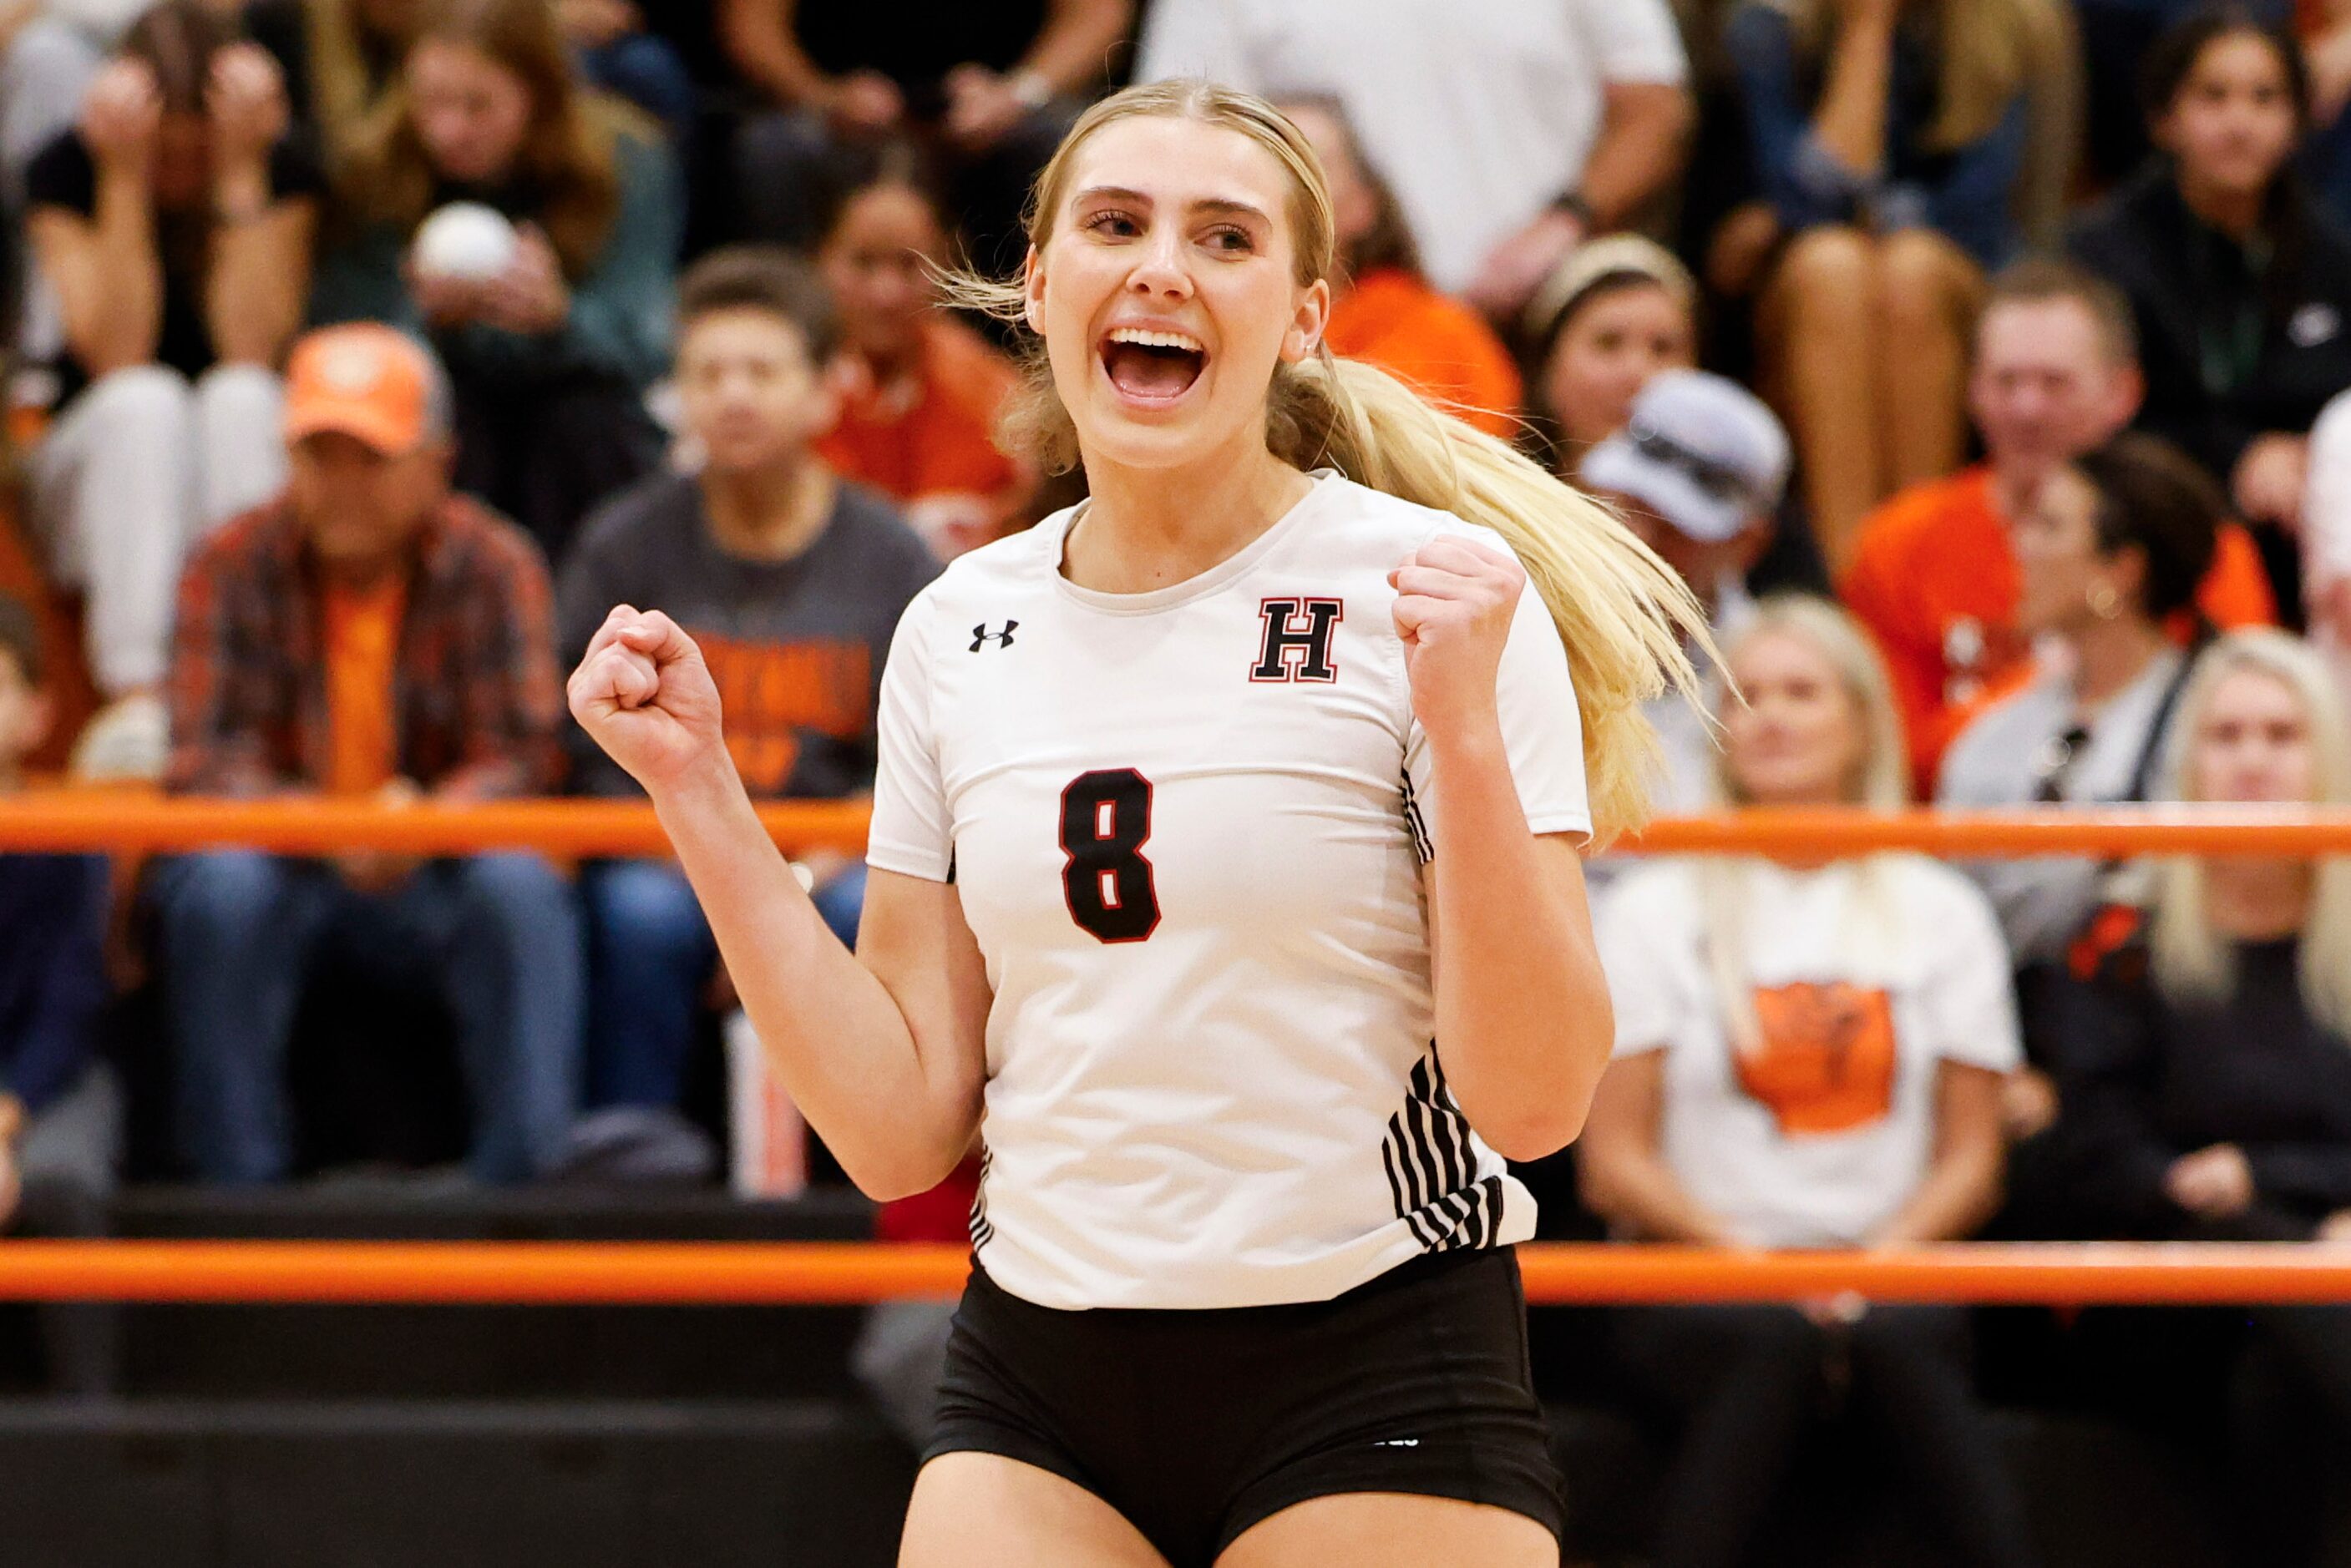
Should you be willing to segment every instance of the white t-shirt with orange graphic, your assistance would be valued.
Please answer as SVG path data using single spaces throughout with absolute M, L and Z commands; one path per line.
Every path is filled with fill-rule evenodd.
M 1594 919 L 1615 1010 L 1617 1056 L 1665 1053 L 1661 1154 L 1694 1199 L 1750 1244 L 1777 1248 L 1862 1245 L 1903 1207 L 1925 1176 L 1933 1148 L 1937 1074 L 1943 1059 L 2004 1073 L 2022 1060 L 2008 954 L 1988 900 L 1965 876 L 1926 857 L 1893 854 L 1807 871 L 1749 861 L 1706 877 L 1696 860 L 1647 865 L 1611 888 Z M 1749 993 L 1736 1025 L 1708 954 L 1708 901 L 1728 893 L 1733 904 L 1714 924 L 1744 950 L 1734 966 Z

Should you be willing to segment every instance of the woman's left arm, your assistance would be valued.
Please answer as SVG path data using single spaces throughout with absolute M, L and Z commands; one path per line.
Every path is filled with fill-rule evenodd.
M 1938 1064 L 1934 1145 L 1928 1171 L 1907 1202 L 1872 1241 L 1874 1247 L 1891 1248 L 1960 1240 L 1972 1235 L 1993 1216 L 2001 1202 L 2005 1153 L 2001 1115 L 2002 1075 L 1991 1069 L 1945 1058 Z
M 1428 909 L 1438 1047 L 1453 1097 L 1479 1135 L 1506 1158 L 1527 1160 L 1552 1153 L 1578 1136 L 1613 1044 L 1614 1023 L 1573 836 L 1531 827 L 1506 736 L 1504 689 L 1556 692 L 1560 711 L 1523 715 L 1559 732 L 1547 738 L 1582 751 L 1564 656 L 1538 599 L 1521 612 L 1524 571 L 1500 550 L 1443 536 L 1415 552 L 1394 576 L 1413 708 L 1425 739 L 1428 794 Z
M 619 373 L 640 387 L 667 371 L 683 209 L 669 151 L 623 134 L 616 150 L 622 187 L 621 206 L 603 255 L 571 293 L 569 312 L 559 337 L 569 357 Z

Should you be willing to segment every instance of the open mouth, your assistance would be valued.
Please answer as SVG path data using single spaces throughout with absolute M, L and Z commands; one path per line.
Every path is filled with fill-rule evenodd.
M 1107 377 L 1126 400 L 1145 405 L 1167 405 L 1182 398 L 1200 378 L 1208 357 L 1203 343 L 1187 334 L 1168 330 L 1119 327 L 1105 335 L 1100 346 L 1101 359 Z

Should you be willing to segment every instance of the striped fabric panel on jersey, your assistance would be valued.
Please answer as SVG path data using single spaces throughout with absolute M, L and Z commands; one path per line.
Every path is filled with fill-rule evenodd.
M 994 1231 L 987 1217 L 986 1187 L 993 1158 L 992 1150 L 984 1147 L 979 1174 L 968 1222 L 968 1231 L 975 1253 L 993 1238 Z
M 1504 1192 L 1499 1177 L 1478 1178 L 1468 1124 L 1451 1096 L 1433 1051 L 1415 1066 L 1405 1104 L 1390 1117 L 1381 1156 L 1397 1214 L 1426 1251 L 1488 1247 L 1500 1232 Z
M 1401 774 L 1401 795 L 1404 813 L 1418 860 L 1425 865 L 1434 860 L 1434 848 L 1408 771 Z

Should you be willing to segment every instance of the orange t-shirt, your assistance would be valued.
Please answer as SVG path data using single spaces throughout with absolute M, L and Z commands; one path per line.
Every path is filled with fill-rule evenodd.
M 947 493 L 974 493 L 998 500 L 1008 508 L 1020 499 L 1029 480 L 1024 469 L 994 447 L 990 431 L 998 410 L 1019 379 L 1012 361 L 964 324 L 941 317 L 924 326 L 918 382 L 914 400 L 898 407 L 878 388 L 859 388 L 844 398 L 839 421 L 816 449 L 837 473 L 905 501 Z
M 2014 622 L 2022 584 L 2005 521 L 1995 505 L 1990 469 L 1980 465 L 1898 493 L 1864 521 L 1838 594 L 1874 635 L 1887 665 L 1906 726 L 1916 785 L 1922 798 L 1929 797 L 1942 752 L 1982 701 L 2016 684 L 2028 671 L 2030 649 Z M 2242 528 L 2231 523 L 2219 532 L 2213 563 L 2198 593 L 2199 608 L 2221 628 L 2274 623 L 2276 605 L 2255 545 Z
M 1506 348 L 1479 316 L 1401 268 L 1378 268 L 1367 274 L 1333 305 L 1324 337 L 1333 354 L 1372 364 L 1432 397 L 1458 407 L 1477 427 L 1507 440 L 1514 433 L 1522 394 L 1520 375 Z
M 323 596 L 324 650 L 329 730 L 329 792 L 342 794 L 371 794 L 398 773 L 398 729 L 395 710 L 396 670 L 408 584 L 396 571 L 365 589 L 329 584 Z

